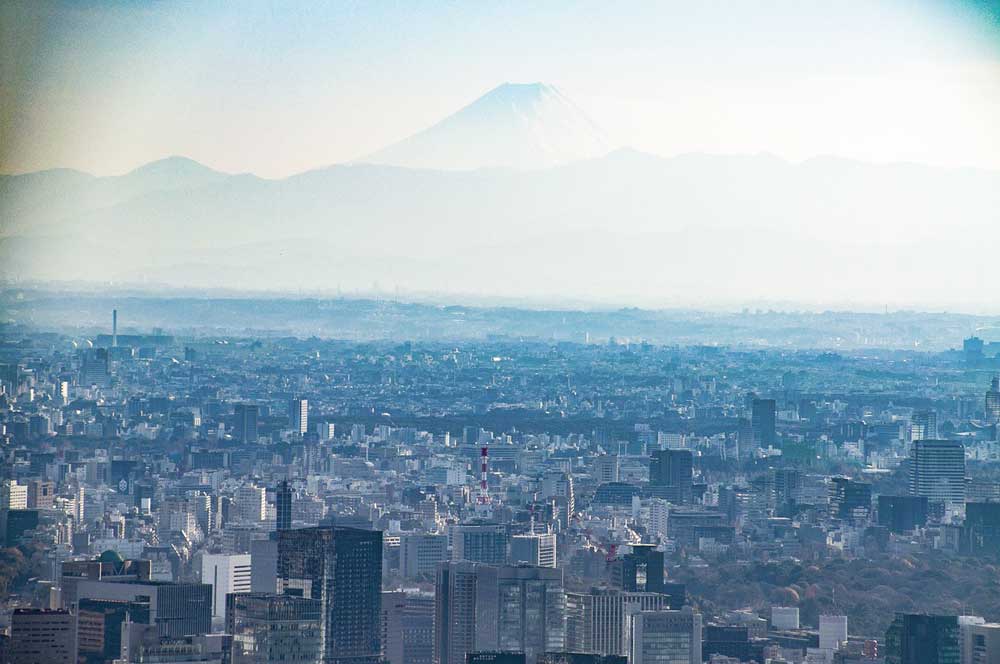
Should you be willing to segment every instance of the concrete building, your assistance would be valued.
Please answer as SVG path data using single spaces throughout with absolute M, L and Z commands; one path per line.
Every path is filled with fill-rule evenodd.
M 249 593 L 252 589 L 251 564 L 251 554 L 205 554 L 201 556 L 200 575 L 201 582 L 212 586 L 212 613 L 213 623 L 220 627 L 225 624 L 226 596 L 231 593 Z
M 688 607 L 680 610 L 656 611 L 635 611 L 628 615 L 628 655 L 630 664 L 700 664 L 702 660 L 702 624 L 701 615 Z
M 77 629 L 76 616 L 67 610 L 15 609 L 11 617 L 10 654 L 10 664 L 75 664 L 77 656 Z
M 555 568 L 557 564 L 556 539 L 555 533 L 542 534 L 518 535 L 511 537 L 510 561 L 514 564 L 522 563 L 535 566 Z

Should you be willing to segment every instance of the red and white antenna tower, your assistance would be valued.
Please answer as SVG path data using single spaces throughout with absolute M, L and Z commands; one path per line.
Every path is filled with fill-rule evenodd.
M 481 448 L 481 474 L 479 494 L 477 500 L 477 504 L 481 506 L 488 506 L 490 503 L 490 498 L 488 492 L 488 484 L 487 480 L 488 468 L 488 446 L 484 444 Z

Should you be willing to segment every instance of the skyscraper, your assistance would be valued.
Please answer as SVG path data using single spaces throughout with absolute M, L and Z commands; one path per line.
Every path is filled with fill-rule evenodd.
M 308 430 L 308 400 L 301 398 L 296 398 L 289 401 L 289 422 L 292 430 L 303 436 Z
M 957 616 L 898 614 L 886 632 L 885 664 L 960 664 L 959 631 Z
M 258 431 L 258 423 L 259 407 L 254 404 L 236 404 L 234 407 L 234 419 L 233 438 L 241 442 L 252 442 L 256 443 L 259 436 Z
M 276 529 L 279 531 L 290 530 L 292 525 L 292 490 L 288 480 L 284 480 L 278 483 L 276 494 Z
M 676 503 L 690 503 L 692 498 L 693 474 L 693 459 L 691 451 L 687 450 L 668 449 L 655 451 L 651 454 L 650 463 L 650 493 L 654 493 L 658 496 Z
M 753 399 L 751 407 L 751 423 L 754 440 L 759 446 L 765 447 L 774 445 L 776 441 L 776 402 L 772 399 Z
M 321 617 L 320 640 L 323 664 L 377 664 L 381 656 L 380 630 L 381 610 L 382 532 L 343 527 L 316 527 L 278 532 L 278 586 L 282 593 L 320 601 Z
M 436 583 L 435 634 L 435 662 L 439 664 L 463 664 L 468 653 L 478 651 L 524 652 L 528 662 L 534 662 L 543 652 L 563 650 L 565 645 L 565 599 L 562 570 L 528 566 L 496 566 L 465 562 L 450 562 L 439 566 Z
M 937 502 L 952 506 L 960 506 L 964 504 L 965 496 L 965 452 L 961 442 L 950 440 L 922 440 L 914 442 L 911 450 L 909 475 L 910 495 L 924 496 L 931 502 Z

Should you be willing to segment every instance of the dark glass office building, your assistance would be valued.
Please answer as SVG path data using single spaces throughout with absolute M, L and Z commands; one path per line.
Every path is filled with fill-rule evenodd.
M 898 614 L 886 633 L 886 649 L 885 660 L 886 664 L 960 664 L 959 628 L 956 616 L 922 615 L 918 614 Z
M 278 532 L 278 586 L 282 593 L 320 601 L 321 611 L 320 648 L 323 664 L 377 664 L 380 660 L 381 585 L 382 563 L 382 532 L 354 528 L 326 526 Z

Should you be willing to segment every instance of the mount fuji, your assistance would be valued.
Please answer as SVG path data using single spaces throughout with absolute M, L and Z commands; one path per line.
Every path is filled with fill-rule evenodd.
M 553 86 L 541 83 L 521 84 L 505 83 L 427 129 L 358 160 L 367 163 L 449 171 L 499 167 L 523 170 L 547 168 L 606 154 L 612 149 L 604 134 L 579 107 Z

